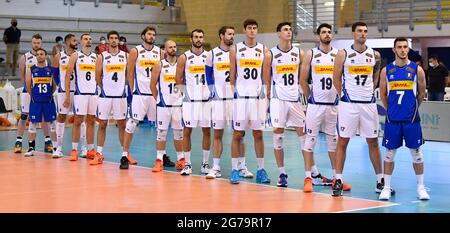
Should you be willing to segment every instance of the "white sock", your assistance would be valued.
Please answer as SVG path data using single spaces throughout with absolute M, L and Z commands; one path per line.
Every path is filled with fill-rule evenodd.
M 377 174 L 377 182 L 380 183 L 382 178 L 383 178 L 383 174 L 379 173 L 381 174 Z
M 161 150 L 157 150 L 157 160 L 161 160 L 162 162 L 163 158 L 164 152 Z
M 167 156 L 167 153 L 165 149 L 163 151 L 162 149 L 163 155 L 166 154 Z
M 312 178 L 311 173 L 311 171 L 305 171 L 305 177 L 307 177 Z
M 258 170 L 263 169 L 264 169 L 264 158 L 257 158 L 257 160 Z
M 238 164 L 238 170 L 244 169 L 246 165 L 245 158 L 246 157 L 239 157 L 237 158 Z
M 220 158 L 213 158 L 213 169 L 218 170 L 220 170 Z
M 391 186 L 391 175 L 386 175 L 385 173 L 384 178 L 385 183 L 384 186 L 386 188 L 390 188 Z
M 336 176 L 336 169 L 332 169 L 333 178 L 337 177 Z
M 177 156 L 177 161 L 183 158 L 184 158 L 183 152 L 176 152 Z
M 97 152 L 101 154 L 102 154 L 102 151 L 103 147 L 101 146 L 97 146 Z
M 284 167 L 278 167 L 280 175 L 281 174 L 286 174 L 286 172 Z
M 191 164 L 190 155 L 191 157 L 191 151 L 186 151 L 184 152 L 185 160 L 186 165 L 187 164 Z
M 342 174 L 336 174 L 336 180 L 341 179 L 342 181 Z
M 77 149 L 78 147 L 78 143 L 76 143 L 72 142 L 72 149 L 78 150 Z
M 232 158 L 232 169 L 234 170 L 238 170 L 238 158 Z
M 419 186 L 422 185 L 424 185 L 424 175 L 422 174 L 418 175 L 416 175 L 417 179 L 417 182 Z
M 58 148 L 62 147 L 62 145 L 64 133 L 65 124 L 64 123 L 56 122 L 56 128 L 57 142 L 56 144 Z
M 94 144 L 88 144 L 88 150 L 90 150 L 94 149 Z
M 313 176 L 317 176 L 319 173 L 318 169 L 317 169 L 316 165 L 314 165 L 311 167 L 311 171 Z
M 208 164 L 209 160 L 209 155 L 210 151 L 208 150 L 203 150 L 203 163 L 206 164 L 204 163 Z
M 128 152 L 123 151 L 122 156 L 123 157 L 127 157 L 128 153 Z
M 85 122 L 82 122 L 81 126 L 80 127 L 80 141 L 82 146 L 83 146 L 87 145 L 86 134 L 86 126 Z

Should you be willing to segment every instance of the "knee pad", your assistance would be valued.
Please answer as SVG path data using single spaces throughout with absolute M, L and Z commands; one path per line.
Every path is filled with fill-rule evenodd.
M 309 152 L 313 152 L 315 147 L 316 141 L 317 143 L 317 138 L 316 136 L 306 135 L 305 138 L 304 146 L 303 146 L 302 150 Z
M 303 136 L 299 136 L 300 144 L 300 150 L 304 150 L 303 149 L 305 146 L 305 141 L 306 135 L 301 135 Z
M 26 121 L 28 118 L 28 114 L 21 113 L 23 114 L 20 115 L 20 119 Z
M 136 132 L 136 126 L 137 128 L 138 121 L 135 120 L 131 118 L 127 121 L 125 129 L 125 131 L 130 134 L 134 134 L 135 130 Z
M 28 132 L 31 133 L 36 133 L 36 124 L 32 122 L 30 122 L 29 125 Z
M 166 141 L 167 134 L 167 130 L 159 129 L 157 131 L 157 141 L 159 142 Z
M 274 133 L 273 136 L 273 141 L 274 149 L 277 150 L 282 150 L 283 148 L 283 142 L 284 134 L 280 134 Z
M 396 152 L 396 149 L 392 150 L 387 149 L 385 155 L 385 157 L 384 161 L 389 163 L 393 163 L 394 161 L 395 156 Z
M 337 135 L 327 135 L 326 138 L 327 136 L 328 151 L 330 152 L 334 152 L 336 151 L 337 143 Z
M 424 162 L 423 159 L 423 157 L 422 152 L 420 148 L 416 148 L 418 149 L 410 149 L 410 153 L 411 153 L 413 159 L 413 163 L 416 164 L 420 164 Z
M 183 140 L 183 130 L 181 129 L 173 129 L 173 136 L 174 140 Z
M 50 132 L 56 132 L 56 128 L 55 121 L 50 122 L 48 123 L 49 125 Z

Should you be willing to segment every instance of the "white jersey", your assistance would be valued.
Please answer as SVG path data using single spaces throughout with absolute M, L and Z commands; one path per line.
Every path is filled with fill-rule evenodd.
M 92 52 L 86 55 L 81 50 L 77 52 L 77 60 L 75 64 L 75 70 L 74 68 L 75 76 L 75 94 L 93 95 L 97 93 L 97 84 L 95 79 L 96 63 L 97 55 Z
M 264 45 L 259 43 L 252 47 L 248 47 L 245 42 L 241 42 L 236 45 L 236 86 L 237 95 L 241 97 L 247 96 L 248 97 L 259 97 L 262 93 L 262 68 L 264 56 Z
M 123 51 L 119 51 L 118 53 L 114 55 L 108 51 L 104 51 L 102 54 L 103 59 L 102 72 L 102 85 L 100 97 L 126 97 L 125 86 L 126 75 L 127 53 Z
M 162 107 L 169 107 L 176 106 L 181 107 L 182 103 L 182 97 L 179 92 L 176 88 L 176 82 L 175 78 L 176 70 L 177 63 L 171 64 L 165 59 L 161 61 L 161 69 L 159 77 L 158 87 L 159 93 L 157 100 L 158 103 L 157 106 Z
M 229 99 L 233 99 L 233 94 L 230 82 L 230 68 L 229 51 L 224 50 L 219 47 L 217 47 L 209 52 L 206 64 L 208 67 L 212 67 L 213 71 L 214 85 L 214 99 L 222 100 Z
M 34 65 L 37 65 L 37 59 L 36 55 L 35 55 L 30 51 L 29 51 L 24 54 L 25 60 L 25 72 L 24 83 L 23 92 L 25 93 L 27 92 L 26 87 L 26 74 L 30 68 Z M 45 64 L 47 67 L 47 61 L 46 59 Z
M 300 61 L 300 49 L 296 47 L 292 47 L 289 51 L 284 51 L 280 50 L 278 45 L 270 50 L 272 57 L 272 61 L 271 65 L 272 75 L 273 79 L 271 87 L 271 98 L 274 98 L 286 101 L 299 101 L 299 82 L 298 73 Z
M 333 84 L 333 75 L 334 61 L 336 57 L 338 50 L 333 48 L 327 53 L 323 52 L 318 48 L 313 48 L 311 58 L 311 67 L 312 87 L 308 103 L 312 104 L 333 105 L 337 105 L 338 101 L 338 97 L 337 92 Z
M 59 66 L 60 84 L 59 82 L 58 92 L 62 93 L 65 92 L 65 78 L 68 62 L 69 64 L 70 55 L 68 55 L 65 51 L 61 51 L 60 53 Z M 72 74 L 70 80 L 70 90 L 72 93 L 75 89 L 74 78 L 74 74 Z
M 137 55 L 135 67 L 134 86 L 133 94 L 134 93 L 141 95 L 152 95 L 151 91 L 150 86 L 152 71 L 153 66 L 161 60 L 160 56 L 161 52 L 159 47 L 155 46 L 150 50 L 148 50 L 142 45 L 136 46 L 137 51 Z
M 186 57 L 185 70 L 184 69 L 185 79 L 185 86 L 186 90 L 184 94 L 185 94 L 184 101 L 188 102 L 193 101 L 207 101 L 210 96 L 210 92 L 206 80 L 205 66 L 206 64 L 207 53 L 204 49 L 198 56 L 190 50 L 183 53 Z
M 343 72 L 342 96 L 341 100 L 345 102 L 371 103 L 375 103 L 375 100 L 373 86 L 374 86 L 373 79 L 373 72 L 375 64 L 375 57 L 374 50 L 366 46 L 366 50 L 361 53 L 353 49 L 353 45 L 350 47 L 345 49 L 346 55 Z

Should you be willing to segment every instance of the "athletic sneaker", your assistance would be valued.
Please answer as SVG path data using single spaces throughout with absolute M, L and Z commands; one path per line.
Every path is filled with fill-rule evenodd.
M 178 160 L 176 164 L 176 170 L 181 171 L 185 166 L 185 158 L 182 158 Z
M 44 149 L 45 153 L 52 153 L 53 151 L 53 147 L 51 139 L 50 141 L 45 142 L 45 146 Z
M 378 181 L 375 189 L 376 193 L 381 193 L 384 188 L 384 183 L 385 185 L 384 178 L 381 178 L 381 182 L 379 184 Z M 391 189 L 391 195 L 394 195 L 395 194 L 395 190 L 393 188 L 389 188 Z
M 166 167 L 174 167 L 175 165 L 175 163 L 170 160 L 170 157 L 165 154 L 163 156 L 163 166 Z
M 232 171 L 229 179 L 231 184 L 239 184 L 240 180 L 240 178 L 239 171 L 235 169 L 232 170 Z
M 134 159 L 131 155 L 132 154 L 128 152 L 127 158 L 129 162 L 130 165 L 137 165 L 138 163 L 138 161 Z
M 120 164 L 119 168 L 122 169 L 128 169 L 129 167 L 129 161 L 127 157 L 126 156 L 122 156 L 120 160 Z
M 267 171 L 266 173 L 265 169 L 259 169 L 258 171 L 257 169 L 256 182 L 259 183 L 270 183 L 270 178 L 268 178 Z
M 52 158 L 60 158 L 64 156 L 62 152 L 57 149 L 53 151 Z
M 304 183 L 303 192 L 308 193 L 314 192 L 313 191 L 313 179 L 311 177 L 307 177 L 304 179 Z
M 93 149 L 92 149 L 88 151 L 86 157 L 88 159 L 92 159 L 90 160 L 94 159 L 95 156 L 97 152 Z
M 80 157 L 82 158 L 86 158 L 87 156 L 88 151 L 86 146 L 82 146 L 81 148 L 81 152 Z
M 278 187 L 287 187 L 288 185 L 287 178 L 288 178 L 287 174 L 282 173 L 282 174 L 279 175 L 279 178 L 277 184 Z
M 34 156 L 34 152 L 35 152 L 34 148 L 29 148 L 28 150 L 24 155 L 25 157 L 29 157 Z
M 317 175 L 316 176 L 312 175 L 312 183 L 313 185 L 326 186 L 331 186 L 332 184 L 332 179 L 329 179 L 323 176 L 320 173 Z
M 98 152 L 97 152 L 94 158 L 94 159 L 89 161 L 89 165 L 98 165 L 103 163 L 104 158 L 102 154 Z
M 387 187 L 384 187 L 379 196 L 379 200 L 389 200 L 391 196 L 391 189 Z
M 14 153 L 21 153 L 22 151 L 22 143 L 21 141 L 17 141 L 15 142 Z
M 216 169 L 212 168 L 214 169 L 210 169 L 208 174 L 206 176 L 207 179 L 212 179 L 219 178 L 221 177 L 221 173 L 220 169 Z
M 192 169 L 191 164 L 185 164 L 185 165 L 181 172 L 179 173 L 182 175 L 186 175 L 186 176 L 191 174 L 192 173 Z
M 69 161 L 77 161 L 78 159 L 78 153 L 76 149 L 72 149 L 71 152 L 71 154 L 69 158 Z
M 341 179 L 335 179 L 334 181 L 333 179 L 332 190 L 332 196 L 342 196 L 343 194 L 343 183 Z
M 159 159 L 158 158 L 155 162 L 155 163 L 152 169 L 152 172 L 159 172 L 163 171 L 163 162 Z
M 253 173 L 250 172 L 246 166 L 244 166 L 240 169 L 239 170 L 239 176 L 245 178 L 252 178 L 254 177 Z
M 202 163 L 201 168 L 201 174 L 204 175 L 208 174 L 210 170 L 209 164 L 207 163 Z
M 430 198 L 430 197 L 425 188 L 424 185 L 420 185 L 420 187 L 419 185 L 417 190 L 418 196 L 418 198 L 421 200 L 429 200 Z

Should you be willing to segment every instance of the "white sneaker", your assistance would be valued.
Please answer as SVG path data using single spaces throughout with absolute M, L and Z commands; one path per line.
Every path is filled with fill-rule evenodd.
M 219 178 L 221 177 L 221 173 L 220 169 L 218 170 L 214 169 L 210 169 L 209 173 L 206 176 L 207 179 L 212 179 Z
M 59 158 L 63 157 L 63 153 L 57 149 L 58 150 L 54 150 L 52 154 L 52 158 Z
M 192 168 L 190 164 L 186 164 L 185 166 L 180 173 L 180 175 L 190 175 L 192 172 Z
M 246 166 L 244 166 L 240 169 L 239 170 L 239 176 L 241 177 L 248 178 L 252 178 L 254 177 L 253 173 L 250 172 Z
M 391 189 L 388 187 L 384 187 L 379 196 L 379 200 L 389 200 L 391 196 Z
M 419 185 L 421 186 L 418 186 L 417 192 L 418 194 L 418 198 L 421 200 L 429 200 L 430 198 L 430 197 L 425 188 L 423 185 Z
M 32 149 L 29 149 L 24 155 L 24 157 L 29 157 L 34 156 L 34 151 L 36 150 Z
M 86 158 L 87 154 L 88 151 L 86 146 L 82 146 L 81 148 L 81 152 L 80 157 L 82 158 Z
M 208 164 L 209 163 L 202 163 L 201 168 L 201 174 L 209 174 L 210 170 L 211 170 Z

